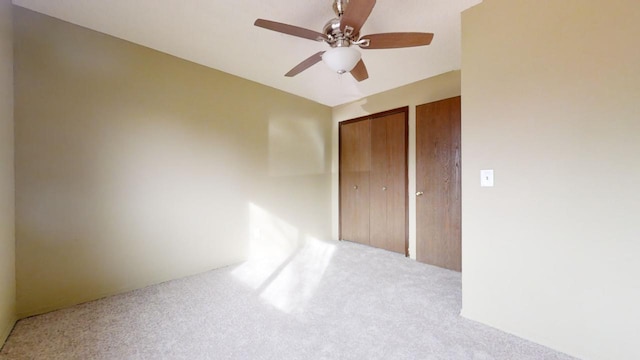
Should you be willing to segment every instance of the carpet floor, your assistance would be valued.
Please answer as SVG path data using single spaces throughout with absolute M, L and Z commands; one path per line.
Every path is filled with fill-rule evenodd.
M 415 262 L 397 254 L 352 243 L 310 241 L 286 256 L 254 259 L 244 263 L 106 298 L 19 321 L 0 353 L 0 359 L 309 359 L 572 359 L 568 356 L 461 317 L 461 277 L 458 273 Z

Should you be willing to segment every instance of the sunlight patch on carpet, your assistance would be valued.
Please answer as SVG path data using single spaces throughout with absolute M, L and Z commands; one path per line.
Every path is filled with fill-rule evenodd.
M 251 240 L 249 246 L 249 252 L 247 261 L 233 271 L 232 275 L 250 287 L 259 292 L 261 298 L 282 311 L 289 313 L 303 309 L 306 303 L 310 299 L 321 280 L 325 270 L 330 262 L 335 250 L 335 245 L 328 244 L 313 237 L 302 233 L 294 226 L 255 204 L 250 203 Z

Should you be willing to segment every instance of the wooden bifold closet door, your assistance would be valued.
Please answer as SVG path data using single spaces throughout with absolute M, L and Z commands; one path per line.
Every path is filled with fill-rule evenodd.
M 402 108 L 364 118 L 356 119 L 340 123 L 340 238 L 400 253 L 406 254 L 407 250 L 407 121 L 408 108 Z

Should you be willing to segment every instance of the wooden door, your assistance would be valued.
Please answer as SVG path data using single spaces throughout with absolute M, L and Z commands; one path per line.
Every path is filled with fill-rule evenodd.
M 392 251 L 405 254 L 407 250 L 406 233 L 407 181 L 407 112 L 400 112 L 376 118 L 371 120 L 371 165 L 370 188 L 370 245 Z
M 416 214 L 417 260 L 440 267 L 461 271 L 461 142 L 460 138 L 461 124 L 461 97 L 453 98 L 418 106 L 416 113 L 416 193 Z
M 371 135 L 370 120 L 341 123 L 339 129 L 340 149 L 339 170 L 340 204 L 340 239 L 347 240 L 369 245 L 369 225 L 369 181 L 370 173 Z

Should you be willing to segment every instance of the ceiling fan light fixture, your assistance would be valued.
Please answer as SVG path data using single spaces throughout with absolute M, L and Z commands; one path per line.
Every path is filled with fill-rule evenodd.
M 361 55 L 359 51 L 354 48 L 350 47 L 335 47 L 325 52 L 322 56 L 322 60 L 333 70 L 339 74 L 343 74 L 352 70 L 361 59 Z

